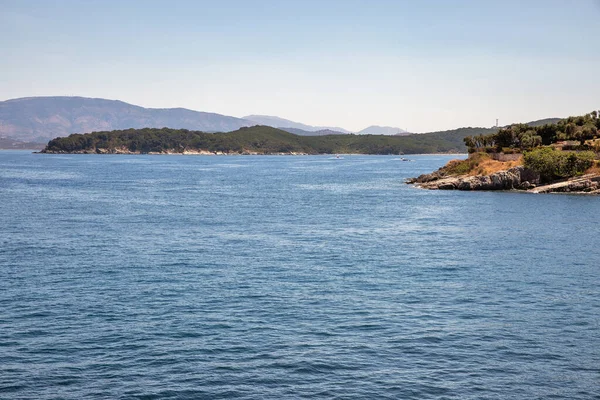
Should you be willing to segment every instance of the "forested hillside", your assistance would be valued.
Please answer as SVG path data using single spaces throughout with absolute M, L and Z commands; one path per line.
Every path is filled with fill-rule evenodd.
M 85 134 L 74 134 L 64 138 L 57 138 L 49 142 L 43 152 L 50 153 L 117 153 L 121 152 L 144 153 L 181 153 L 197 151 L 204 151 L 216 153 L 238 153 L 276 154 L 283 153 L 327 154 L 346 153 L 369 154 L 411 154 L 420 153 L 465 152 L 466 148 L 463 142 L 464 136 L 490 133 L 495 130 L 484 128 L 462 128 L 457 130 L 404 136 L 356 135 L 298 136 L 279 129 L 263 126 L 243 127 L 233 132 L 221 133 L 209 133 L 179 129 L 133 129 Z

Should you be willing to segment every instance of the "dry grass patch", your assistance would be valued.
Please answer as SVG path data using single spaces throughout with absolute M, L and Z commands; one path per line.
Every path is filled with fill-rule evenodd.
M 522 157 L 514 161 L 507 161 L 505 162 L 493 160 L 489 154 L 481 152 L 482 153 L 474 153 L 464 160 L 452 160 L 448 162 L 446 166 L 441 169 L 446 174 L 451 176 L 464 175 L 474 176 L 475 175 L 488 175 L 499 171 L 506 170 L 516 166 L 522 165 Z
M 519 166 L 523 164 L 521 156 L 518 160 L 510 161 L 499 161 L 491 159 L 491 158 L 480 161 L 478 165 L 473 168 L 469 173 L 469 175 L 489 175 L 500 171 L 504 171 L 509 169 L 513 167 Z
M 585 174 L 595 174 L 600 175 L 600 161 L 596 160 L 595 164 L 587 170 L 586 169 Z

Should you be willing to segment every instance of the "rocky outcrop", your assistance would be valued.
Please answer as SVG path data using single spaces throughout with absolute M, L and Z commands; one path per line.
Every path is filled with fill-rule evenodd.
M 573 178 L 560 182 L 558 182 L 530 189 L 529 192 L 534 193 L 581 193 L 600 194 L 600 175 L 594 174 L 590 174 L 579 177 Z
M 482 175 L 470 176 L 466 175 L 458 176 L 448 176 L 440 171 L 410 179 L 406 181 L 422 188 L 434 190 L 462 190 L 466 191 L 487 190 L 521 190 L 533 193 L 581 193 L 600 194 L 600 174 L 591 174 L 545 185 L 540 185 L 540 176 L 533 171 L 522 166 L 518 166 L 505 171 L 501 171 L 488 175 Z
M 464 176 L 445 176 L 443 172 L 437 171 L 433 173 L 422 175 L 417 178 L 407 180 L 407 183 L 415 183 L 420 187 L 428 189 L 451 190 L 511 190 L 516 189 L 527 190 L 539 183 L 539 176 L 532 171 L 522 166 L 518 166 L 505 171 L 501 171 L 488 175 Z
M 436 171 L 429 174 L 423 174 L 418 177 L 414 178 L 409 178 L 404 181 L 408 184 L 419 184 L 431 182 L 436 181 L 442 179 L 447 176 L 442 172 L 438 171 Z

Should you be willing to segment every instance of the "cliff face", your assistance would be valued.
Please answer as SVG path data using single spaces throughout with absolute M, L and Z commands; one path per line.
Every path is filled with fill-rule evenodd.
M 533 193 L 581 193 L 600 194 L 600 174 L 591 174 L 545 185 L 540 185 L 540 175 L 522 166 L 516 166 L 505 171 L 501 171 L 488 175 L 464 176 L 446 176 L 438 171 L 407 180 L 407 183 L 415 184 L 419 187 L 432 190 L 462 190 L 466 191 L 487 190 L 521 190 Z

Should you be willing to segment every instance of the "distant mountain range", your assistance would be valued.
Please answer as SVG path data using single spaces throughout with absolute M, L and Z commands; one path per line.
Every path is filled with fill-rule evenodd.
M 259 124 L 274 127 L 296 134 L 308 136 L 315 135 L 338 134 L 345 133 L 347 134 L 352 132 L 340 127 L 312 126 L 274 116 L 260 115 L 249 115 L 242 118 Z M 355 133 L 358 134 L 388 135 L 406 135 L 411 134 L 404 130 L 396 127 L 395 127 L 373 125 Z
M 209 132 L 224 132 L 236 130 L 245 126 L 264 125 L 279 128 L 295 134 L 308 136 L 347 133 L 351 133 L 344 128 L 338 127 L 313 126 L 273 116 L 261 115 L 251 115 L 241 118 L 180 108 L 161 109 L 145 108 L 120 101 L 95 98 L 55 96 L 57 97 L 31 97 L 0 101 L 0 136 L 27 142 L 44 142 L 57 137 L 63 137 L 73 133 L 82 133 L 144 127 L 185 129 Z M 357 133 L 382 134 L 396 134 L 403 131 L 397 128 L 372 126 Z
M 380 134 L 387 135 L 409 135 L 410 133 L 402 129 L 396 127 L 382 126 L 372 125 L 358 132 L 358 134 L 367 134 L 382 135 Z
M 344 132 L 336 131 L 329 129 L 324 129 L 312 131 L 309 131 L 297 128 L 290 128 L 287 127 L 283 128 L 277 128 L 287 132 L 292 133 L 296 135 L 303 136 L 313 136 L 336 135 L 342 135 L 349 134 Z
M 95 98 L 56 96 L 58 97 L 31 97 L 0 101 L 0 137 L 4 139 L 0 146 L 4 148 L 38 148 L 40 143 L 45 143 L 54 138 L 67 136 L 73 133 L 85 133 L 97 131 L 108 131 L 135 128 L 158 128 L 167 127 L 175 129 L 186 129 L 207 132 L 227 132 L 250 126 L 261 125 L 275 127 L 300 136 L 319 136 L 350 133 L 347 129 L 336 127 L 313 126 L 273 116 L 263 115 L 250 115 L 240 118 L 213 113 L 202 112 L 181 108 L 159 109 L 140 107 L 120 101 Z M 357 134 L 388 135 L 410 135 L 400 128 L 374 125 L 357 132 Z M 556 118 L 530 122 L 531 125 L 555 122 Z
M 262 115 L 249 115 L 242 118 L 256 123 L 256 125 L 262 125 L 269 126 L 285 130 L 287 131 L 289 127 L 295 129 L 302 131 L 309 132 L 323 131 L 326 130 L 333 131 L 337 133 L 350 133 L 349 131 L 343 128 L 339 127 L 313 126 L 289 120 L 274 116 Z
M 26 141 L 47 141 L 53 138 L 67 136 L 73 133 L 82 133 L 120 129 L 151 127 L 167 127 L 208 131 L 232 131 L 244 126 L 254 125 L 251 121 L 218 114 L 194 111 L 182 108 L 164 109 L 143 108 L 120 101 L 79 97 L 29 97 L 0 102 L 0 135 Z

